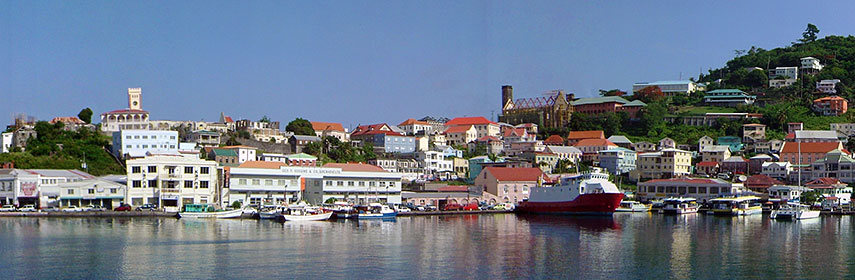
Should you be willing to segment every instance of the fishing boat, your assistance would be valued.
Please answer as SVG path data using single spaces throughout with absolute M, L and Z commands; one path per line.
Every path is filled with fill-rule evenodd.
M 266 205 L 261 208 L 258 212 L 260 220 L 261 219 L 275 219 L 281 216 L 283 212 L 287 210 L 287 208 L 283 206 L 271 205 Z
M 243 209 L 225 210 L 217 210 L 213 205 L 203 204 L 188 204 L 183 206 L 184 211 L 179 212 L 178 215 L 181 218 L 216 218 L 220 219 L 229 218 L 240 218 L 243 212 Z
M 397 212 L 393 209 L 387 205 L 378 203 L 370 203 L 368 206 L 363 208 L 358 214 L 357 219 L 383 219 L 394 218 L 397 216 Z
M 820 211 L 811 209 L 810 206 L 802 204 L 794 203 L 788 203 L 780 208 L 771 212 L 770 217 L 771 219 L 788 220 L 798 220 L 818 218 L 820 214 Z
M 330 219 L 333 214 L 332 211 L 317 207 L 298 205 L 298 206 L 287 207 L 287 212 L 283 213 L 282 216 L 286 221 L 322 221 Z
M 697 203 L 695 198 L 688 198 L 679 197 L 675 198 L 668 198 L 663 201 L 664 206 L 659 210 L 659 213 L 666 214 L 684 214 L 697 213 L 699 208 L 699 204 Z
M 333 216 L 338 219 L 343 219 L 356 218 L 358 215 L 358 211 L 351 205 L 349 203 L 336 201 L 333 205 Z
M 609 175 L 596 169 L 594 171 L 569 177 L 561 178 L 559 185 L 548 187 L 534 187 L 530 189 L 530 198 L 523 201 L 516 207 L 516 211 L 523 213 L 546 214 L 579 214 L 612 215 L 618 207 L 624 195 L 615 184 L 609 181 Z
M 650 211 L 650 209 L 649 205 L 646 205 L 636 201 L 621 201 L 619 207 L 614 211 L 619 212 L 646 212 Z
M 762 214 L 762 205 L 760 202 L 760 198 L 755 196 L 740 196 L 736 197 L 717 198 L 710 201 L 712 204 L 711 210 L 714 215 L 731 215 L 736 216 L 758 214 Z

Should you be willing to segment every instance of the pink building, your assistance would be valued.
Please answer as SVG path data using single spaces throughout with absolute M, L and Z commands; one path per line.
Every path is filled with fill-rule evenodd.
M 531 187 L 537 187 L 541 183 L 549 178 L 538 168 L 517 168 L 495 167 L 485 167 L 475 179 L 475 185 L 483 188 L 486 192 L 496 196 L 499 203 L 518 203 L 523 200 L 528 199 Z

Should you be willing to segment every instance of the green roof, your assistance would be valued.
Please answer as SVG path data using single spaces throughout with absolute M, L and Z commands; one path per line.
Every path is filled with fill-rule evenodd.
M 317 157 L 304 153 L 297 153 L 299 154 L 294 154 L 286 155 L 287 158 L 292 159 L 317 159 Z
M 215 156 L 235 156 L 236 158 L 237 154 L 236 151 L 232 149 L 213 149 L 213 152 Z
M 635 100 L 623 105 L 625 107 L 641 106 L 642 107 L 646 106 L 647 104 L 639 100 Z
M 744 98 L 757 99 L 755 98 L 757 97 L 744 94 L 739 94 L 735 95 L 708 95 L 704 96 L 704 98 L 713 99 L 718 99 L 737 98 Z
M 744 94 L 745 94 L 745 92 L 741 90 L 737 89 L 716 89 L 718 90 L 708 91 L 707 94 L 725 93 Z
M 605 97 L 582 98 L 581 99 L 571 102 L 571 105 L 576 106 L 580 105 L 595 104 L 599 104 L 603 103 L 614 102 L 623 104 L 630 103 L 627 100 L 618 96 L 607 96 Z

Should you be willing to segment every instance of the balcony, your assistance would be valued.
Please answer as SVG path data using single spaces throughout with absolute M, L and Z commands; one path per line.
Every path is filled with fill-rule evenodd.
M 180 189 L 176 188 L 164 188 L 160 190 L 162 191 L 160 192 L 165 193 L 180 193 Z

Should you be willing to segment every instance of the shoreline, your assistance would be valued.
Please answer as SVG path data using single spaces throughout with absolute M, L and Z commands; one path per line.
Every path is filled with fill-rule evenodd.
M 85 217 L 156 217 L 177 218 L 177 213 L 172 213 L 152 211 L 105 211 L 101 212 L 0 212 L 0 218 L 7 217 L 62 217 L 66 218 Z M 416 212 L 398 213 L 398 216 L 423 216 L 456 215 L 500 214 L 503 213 L 513 213 L 513 211 L 507 210 L 475 210 L 473 211 L 442 211 L 420 212 Z M 255 219 L 246 214 L 237 219 Z

